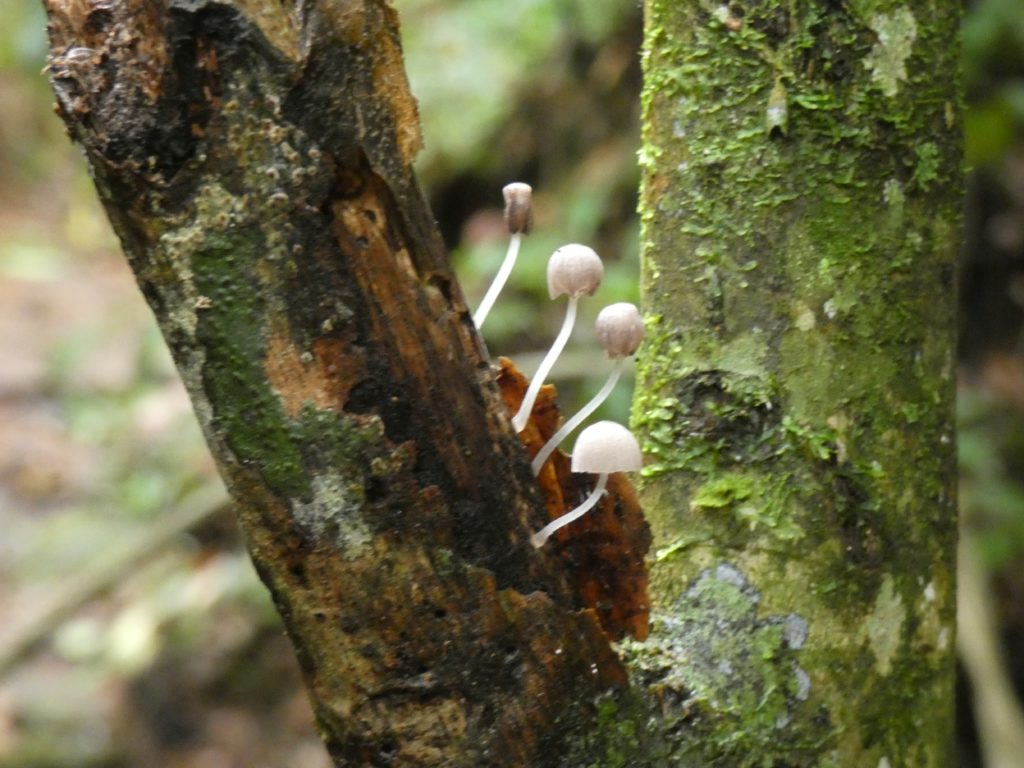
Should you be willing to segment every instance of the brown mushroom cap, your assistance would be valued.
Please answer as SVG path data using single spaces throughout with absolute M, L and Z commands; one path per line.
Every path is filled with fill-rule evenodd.
M 547 278 L 549 294 L 552 300 L 564 294 L 574 297 L 593 294 L 600 285 L 603 277 L 603 264 L 599 256 L 593 249 L 581 244 L 568 244 L 557 249 L 550 258 L 547 267 Z
M 572 456 L 571 467 L 573 472 L 607 473 L 623 471 L 636 471 L 642 468 L 642 454 L 637 440 L 627 428 L 615 422 L 609 421 L 600 421 L 584 429 L 577 439 Z
M 502 188 L 505 205 L 504 215 L 510 234 L 529 234 L 533 224 L 532 207 L 532 186 L 519 182 L 513 182 Z
M 631 356 L 636 352 L 645 335 L 645 327 L 639 309 L 632 303 L 623 302 L 609 305 L 602 309 L 596 320 L 595 326 L 598 339 L 610 357 L 614 358 Z

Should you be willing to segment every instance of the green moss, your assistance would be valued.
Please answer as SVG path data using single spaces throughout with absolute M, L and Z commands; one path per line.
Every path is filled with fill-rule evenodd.
M 303 468 L 301 454 L 289 431 L 280 401 L 267 382 L 264 369 L 265 345 L 262 332 L 266 309 L 262 304 L 258 285 L 254 283 L 249 265 L 258 260 L 263 241 L 257 231 L 243 229 L 226 234 L 215 231 L 209 232 L 202 247 L 194 251 L 192 262 L 196 290 L 209 300 L 209 307 L 203 311 L 197 324 L 197 338 L 207 352 L 202 368 L 204 388 L 210 401 L 219 405 L 213 426 L 216 433 L 222 435 L 233 455 L 262 472 L 270 486 L 285 497 L 309 498 L 311 488 Z
M 634 764 L 639 745 L 636 722 L 628 717 L 623 717 L 619 704 L 609 695 L 598 701 L 595 730 L 599 737 L 594 740 L 602 742 L 603 754 L 601 761 L 589 763 L 589 768 L 628 768 Z
M 739 475 L 728 475 L 711 480 L 698 488 L 691 503 L 693 507 L 717 509 L 729 507 L 736 503 L 750 498 L 754 489 L 754 482 L 750 477 Z

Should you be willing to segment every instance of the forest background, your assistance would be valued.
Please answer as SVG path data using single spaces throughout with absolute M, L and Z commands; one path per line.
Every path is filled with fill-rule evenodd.
M 43 70 L 46 45 L 42 7 L 31 0 L 0 0 L 0 442 L 0 768 L 327 766 L 291 652 L 269 600 L 249 563 L 182 386 L 96 199 L 82 159 L 64 135 Z M 522 179 L 535 185 L 536 232 L 527 239 L 519 267 L 488 322 L 488 346 L 532 372 L 561 318 L 545 294 L 544 268 L 551 250 L 570 240 L 593 245 L 608 264 L 604 299 L 637 301 L 640 12 L 634 3 L 604 0 L 397 0 L 411 85 L 419 101 L 426 146 L 417 167 L 469 301 L 476 304 L 505 251 L 500 186 Z M 1024 685 L 1024 0 L 975 0 L 965 11 L 963 41 L 968 181 L 961 274 L 959 441 L 964 549 L 961 570 L 961 683 L 957 689 L 960 766 L 1024 765 L 1019 701 Z M 604 372 L 591 362 L 593 307 L 553 374 L 563 401 L 582 402 L 601 385 Z M 622 386 L 597 416 L 627 421 L 630 389 Z M 1006 718 L 1006 730 L 993 727 L 993 711 Z

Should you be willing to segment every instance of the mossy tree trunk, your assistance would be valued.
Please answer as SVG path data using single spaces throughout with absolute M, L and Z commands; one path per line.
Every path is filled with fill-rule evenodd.
M 175 359 L 232 497 L 255 564 L 273 596 L 301 661 L 319 727 L 338 766 L 939 765 L 950 730 L 952 623 L 952 292 L 958 152 L 952 9 L 767 3 L 751 8 L 648 2 L 645 292 L 651 327 L 635 414 L 651 461 L 643 491 L 657 547 L 650 559 L 654 616 L 647 641 L 647 576 L 637 558 L 648 536 L 621 478 L 593 522 L 535 552 L 527 539 L 561 503 L 588 490 L 564 470 L 537 485 L 507 416 L 522 380 L 489 364 L 410 168 L 420 142 L 415 108 L 402 70 L 396 16 L 384 0 L 330 0 L 292 4 L 266 0 L 44 0 L 50 21 L 50 74 L 70 136 L 84 148 L 102 201 Z M 525 441 L 534 452 L 555 418 L 537 411 Z
M 781 0 L 726 4 L 646 0 L 642 289 L 650 331 L 632 414 L 649 458 L 640 497 L 654 535 L 652 636 L 643 652 L 680 724 L 674 749 L 693 765 L 951 766 L 953 726 L 955 499 L 954 408 L 955 277 L 962 175 L 958 83 L 957 3 Z

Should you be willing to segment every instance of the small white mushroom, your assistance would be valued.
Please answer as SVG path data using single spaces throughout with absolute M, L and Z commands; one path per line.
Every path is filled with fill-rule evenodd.
M 595 251 L 587 246 L 579 244 L 568 244 L 557 249 L 550 258 L 547 267 L 547 281 L 550 299 L 555 299 L 562 295 L 568 295 L 570 299 L 593 294 L 600 286 L 603 276 L 603 263 Z
M 573 454 L 571 466 L 573 472 L 583 472 L 600 473 L 594 489 L 578 507 L 559 517 L 531 536 L 531 542 L 536 549 L 542 547 L 554 532 L 579 518 L 597 504 L 603 494 L 611 472 L 640 470 L 642 463 L 642 456 L 639 445 L 630 431 L 616 422 L 600 421 L 584 429 L 577 440 Z
M 593 294 L 600 285 L 603 275 L 603 263 L 595 251 L 587 246 L 576 244 L 569 244 L 557 249 L 550 257 L 547 268 L 547 279 L 550 298 L 554 299 L 564 294 L 569 296 L 563 325 L 552 346 L 542 361 L 530 384 L 519 409 L 512 421 L 516 432 L 522 431 L 527 424 L 539 391 L 570 335 L 575 321 L 579 296 Z
M 602 404 L 613 390 L 622 372 L 626 357 L 634 355 L 645 335 L 645 328 L 638 308 L 632 303 L 623 302 L 606 306 L 598 315 L 595 325 L 597 338 L 615 363 L 605 383 L 595 396 L 557 431 L 538 452 L 532 463 L 533 475 L 538 475 L 546 461 L 558 446 Z
M 511 237 L 504 261 L 473 317 L 476 328 L 481 328 L 510 274 L 517 259 L 523 235 L 529 234 L 533 222 L 532 211 L 532 188 L 527 184 L 519 182 L 507 184 L 503 189 L 505 208 L 504 215 Z

